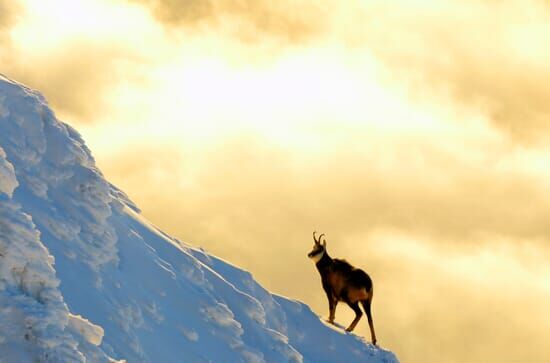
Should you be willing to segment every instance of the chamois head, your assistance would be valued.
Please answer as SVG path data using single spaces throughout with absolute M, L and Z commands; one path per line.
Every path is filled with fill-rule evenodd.
M 321 234 L 317 239 L 316 236 L 316 232 L 313 232 L 314 245 L 313 246 L 312 251 L 308 253 L 308 257 L 310 258 L 316 263 L 322 258 L 326 251 L 326 241 L 323 237 L 323 241 L 321 243 L 321 239 L 324 235 L 325 234 Z

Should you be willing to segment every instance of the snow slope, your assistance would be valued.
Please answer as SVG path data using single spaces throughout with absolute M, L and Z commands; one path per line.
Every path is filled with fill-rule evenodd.
M 191 363 L 276 362 L 397 362 L 392 353 L 366 343 L 363 338 L 328 327 L 305 304 L 271 294 L 259 285 L 249 273 L 167 235 L 148 223 L 124 193 L 105 180 L 79 134 L 68 125 L 59 122 L 40 94 L 0 75 L 0 362 L 107 362 L 121 360 L 129 362 L 187 362 Z

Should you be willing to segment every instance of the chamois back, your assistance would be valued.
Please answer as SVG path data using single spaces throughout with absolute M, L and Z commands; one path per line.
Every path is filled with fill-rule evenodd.
M 370 277 L 367 273 L 360 269 L 354 267 L 345 260 L 343 259 L 333 259 L 332 267 L 334 272 L 338 272 L 347 277 L 347 282 L 352 286 L 358 288 L 364 287 L 367 292 L 371 290 L 373 286 L 372 281 Z

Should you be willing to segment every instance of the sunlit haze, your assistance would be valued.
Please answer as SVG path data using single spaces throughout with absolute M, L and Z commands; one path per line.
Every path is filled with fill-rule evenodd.
M 495 362 L 545 362 L 550 356 L 550 233 L 550 145 L 550 3 L 542 0 L 418 1 L 212 0 L 202 1 L 146 0 L 19 1 L 0 0 L 0 72 L 43 92 L 58 116 L 81 132 L 106 177 L 123 190 L 140 206 L 144 215 L 167 232 L 251 271 L 260 282 L 274 292 L 307 302 L 320 316 L 328 316 L 328 305 L 316 270 L 306 255 L 311 248 L 313 229 L 326 233 L 329 253 L 368 271 L 375 283 L 373 311 L 379 344 L 395 352 L 402 362 Z M 352 320 L 352 310 L 340 305 L 335 318 L 344 326 Z M 361 321 L 355 333 L 369 337 L 367 321 Z

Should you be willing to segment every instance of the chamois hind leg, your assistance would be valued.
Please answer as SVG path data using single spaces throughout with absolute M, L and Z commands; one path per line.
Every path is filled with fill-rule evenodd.
M 353 330 L 361 318 L 362 314 L 363 314 L 359 306 L 358 302 L 350 303 L 352 302 L 347 302 L 347 303 L 354 311 L 356 315 L 355 318 L 346 330 L 346 331 L 350 332 L 353 331 Z
M 374 326 L 371 312 L 372 292 L 371 293 L 368 299 L 366 300 L 361 301 L 362 304 L 365 311 L 366 312 L 370 330 L 372 342 L 375 346 L 377 341 L 374 329 Z

